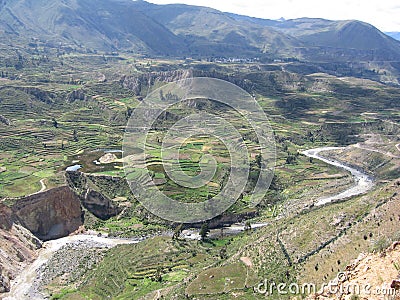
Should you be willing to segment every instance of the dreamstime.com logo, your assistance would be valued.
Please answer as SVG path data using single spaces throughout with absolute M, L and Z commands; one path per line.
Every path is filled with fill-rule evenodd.
M 275 145 L 274 136 L 267 117 L 255 99 L 245 91 L 232 83 L 212 78 L 190 78 L 168 84 L 156 90 L 147 96 L 132 113 L 126 128 L 123 144 L 123 156 L 126 178 L 133 193 L 140 203 L 155 215 L 167 220 L 180 223 L 193 223 L 208 220 L 221 214 L 236 202 L 243 193 L 249 178 L 250 164 L 250 158 L 248 146 L 240 131 L 243 126 L 248 126 L 255 134 L 257 142 L 257 151 L 261 153 L 260 173 L 252 191 L 249 206 L 255 206 L 262 200 L 270 185 L 275 165 Z M 200 159 L 199 166 L 200 172 L 194 176 L 189 176 L 179 165 L 180 152 L 185 141 L 198 136 L 210 136 L 223 143 L 230 155 L 230 168 L 229 177 L 218 194 L 210 199 L 197 203 L 186 203 L 178 201 L 169 197 L 159 189 L 147 167 L 150 159 L 154 159 L 154 151 L 161 150 L 161 162 L 150 162 L 162 165 L 163 171 L 174 184 L 186 189 L 195 189 L 209 184 L 216 173 L 218 165 L 216 158 L 208 152 Z M 230 121 L 215 114 L 198 109 L 193 114 L 194 105 L 185 107 L 185 102 L 212 101 L 233 109 L 240 117 L 239 127 Z M 183 113 L 189 111 L 193 113 L 179 118 L 169 118 L 168 110 L 173 108 Z M 161 119 L 170 125 L 173 120 L 173 124 L 166 129 L 159 124 Z M 162 137 L 154 138 L 159 133 Z
M 347 274 L 344 272 L 340 272 L 335 279 L 326 284 L 325 283 L 317 287 L 316 283 L 305 283 L 301 284 L 295 283 L 277 283 L 273 281 L 269 281 L 266 279 L 255 287 L 254 286 L 254 291 L 259 294 L 263 295 L 267 297 L 275 295 L 306 295 L 317 294 L 338 295 L 383 296 L 387 299 L 395 299 L 396 295 L 396 290 L 388 285 L 384 284 L 380 286 L 375 286 L 375 287 L 368 283 L 362 283 L 364 284 L 347 282 L 348 278 Z

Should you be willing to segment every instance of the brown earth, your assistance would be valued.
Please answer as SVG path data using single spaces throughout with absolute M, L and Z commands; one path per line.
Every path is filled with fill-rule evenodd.
M 0 204 L 0 243 L 1 247 L 0 252 L 0 293 L 8 292 L 10 288 L 10 281 L 16 277 L 24 268 L 28 264 L 32 262 L 36 257 L 36 250 L 41 247 L 41 242 L 27 230 L 13 221 L 15 221 L 12 210 L 8 207 L 1 203 Z
M 52 189 L 45 192 L 36 194 L 19 199 L 12 207 L 13 214 L 20 224 L 29 230 L 36 236 L 42 240 L 48 240 L 66 236 L 79 228 L 83 223 L 83 216 L 79 198 L 68 186 L 64 186 Z
M 335 279 L 331 281 L 332 287 L 326 287 L 322 293 L 312 295 L 307 299 L 363 299 L 367 300 L 394 299 L 400 299 L 400 242 L 396 242 L 384 252 L 372 254 L 361 254 L 356 260 L 346 267 L 345 271 L 340 273 Z

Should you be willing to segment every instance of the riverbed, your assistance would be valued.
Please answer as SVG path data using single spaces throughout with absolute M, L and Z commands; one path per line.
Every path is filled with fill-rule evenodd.
M 346 147 L 322 147 L 303 151 L 302 153 L 308 157 L 314 158 L 336 167 L 338 167 L 350 172 L 353 177 L 354 185 L 347 189 L 337 194 L 331 196 L 323 197 L 317 200 L 315 205 L 319 206 L 335 201 L 341 200 L 355 196 L 363 194 L 372 189 L 374 185 L 374 181 L 372 177 L 363 171 L 347 165 L 339 161 L 327 158 L 318 154 L 322 153 L 320 152 L 336 150 L 342 150 Z
M 21 299 L 39 300 L 46 299 L 35 288 L 34 283 L 38 278 L 39 269 L 46 264 L 53 254 L 69 243 L 82 242 L 86 243 L 95 247 L 104 247 L 109 248 L 117 245 L 138 243 L 139 240 L 122 239 L 101 237 L 94 235 L 89 235 L 82 234 L 78 235 L 75 235 L 53 240 L 43 243 L 43 247 L 39 250 L 38 257 L 33 263 L 23 270 L 23 272 L 12 281 L 11 290 L 3 300 L 23 300 Z

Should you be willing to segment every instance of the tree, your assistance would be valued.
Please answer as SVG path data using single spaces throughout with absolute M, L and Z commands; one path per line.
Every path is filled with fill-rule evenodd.
M 183 229 L 183 224 L 180 224 L 175 228 L 174 233 L 172 237 L 173 240 L 178 240 L 181 233 Z
M 201 227 L 200 232 L 201 241 L 204 241 L 205 240 L 207 236 L 210 231 L 207 223 L 203 223 Z
M 275 173 L 273 177 L 270 185 L 270 189 L 276 191 L 281 191 L 285 188 L 284 184 L 278 175 Z
M 127 121 L 131 116 L 133 112 L 133 109 L 129 107 L 127 108 L 126 117 Z
M 55 118 L 52 119 L 53 125 L 55 128 L 58 128 L 58 123 Z
M 165 101 L 167 99 L 164 97 L 163 90 L 160 90 L 159 92 L 159 96 L 162 101 Z
M 156 270 L 156 272 L 154 276 L 155 281 L 160 282 L 162 281 L 162 269 L 159 265 Z
M 226 246 L 223 246 L 220 250 L 220 258 L 222 259 L 226 259 L 227 257 L 227 250 Z
M 74 142 L 78 142 L 77 130 L 75 129 L 74 128 L 73 134 L 73 138 Z
M 297 155 L 295 154 L 291 154 L 293 153 L 288 152 L 288 155 L 286 159 L 286 164 L 293 164 L 295 163 L 297 159 Z
M 255 158 L 257 166 L 260 168 L 262 167 L 262 156 L 261 154 L 257 154 Z
M 246 221 L 244 227 L 244 231 L 247 231 L 251 230 L 251 223 L 248 219 L 248 221 Z

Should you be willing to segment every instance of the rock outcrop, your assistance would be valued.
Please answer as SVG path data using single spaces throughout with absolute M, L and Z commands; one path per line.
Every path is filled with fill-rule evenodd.
M 5 230 L 10 230 L 13 224 L 13 216 L 12 209 L 9 207 L 1 203 L 0 204 L 0 214 L 1 220 L 0 225 L 0 229 Z
M 155 72 L 147 73 L 143 74 L 139 76 L 124 76 L 120 79 L 120 83 L 122 87 L 130 90 L 134 92 L 137 96 L 141 95 L 142 91 L 149 89 L 156 83 L 161 82 L 173 82 L 193 77 L 193 74 L 191 70 L 178 70 L 176 71 Z
M 311 295 L 306 299 L 337 299 L 341 300 L 354 299 L 372 300 L 391 299 L 396 300 L 400 299 L 400 272 L 399 268 L 400 260 L 400 251 L 399 242 L 395 242 L 391 247 L 379 253 L 368 253 L 370 254 L 361 253 L 358 258 L 346 267 L 345 271 L 339 273 L 337 277 L 326 284 L 324 289 L 316 294 Z
M 0 123 L 1 123 L 8 126 L 12 124 L 11 123 L 9 119 L 1 115 L 0 116 Z
M 112 201 L 102 194 L 101 193 L 91 189 L 87 189 L 85 194 L 82 198 L 82 205 L 89 211 L 98 218 L 105 220 L 109 219 L 110 217 L 118 215 L 122 211 L 118 206 L 114 205 Z
M 36 250 L 41 247 L 41 242 L 26 229 L 14 222 L 16 219 L 13 213 L 12 209 L 3 204 L 0 203 L 0 243 L 1 247 L 0 252 L 0 293 L 4 293 L 10 291 L 10 281 L 16 277 L 23 269 L 28 264 L 36 258 Z
M 0 293 L 7 293 L 10 289 L 10 282 L 30 263 L 37 257 L 37 249 L 41 248 L 42 243 L 41 240 L 45 241 L 66 236 L 75 231 L 83 224 L 84 218 L 84 213 L 82 206 L 99 218 L 106 219 L 119 213 L 120 209 L 116 206 L 105 196 L 91 188 L 87 188 L 85 194 L 79 196 L 68 186 L 61 186 L 44 192 L 35 194 L 17 199 L 14 199 L 15 203 L 10 207 L 0 203 Z
M 17 221 L 23 226 L 32 232 L 36 236 L 42 240 L 49 240 L 66 236 L 79 228 L 83 223 L 83 214 L 79 198 L 68 186 L 64 186 L 52 189 L 45 192 L 36 194 L 19 199 L 11 208 Z
M 105 176 L 103 177 L 92 176 L 79 172 L 67 172 L 66 175 L 67 180 L 70 186 L 79 197 L 83 207 L 99 219 L 106 220 L 119 214 L 122 210 L 118 205 L 111 200 L 112 188 L 107 192 L 104 191 L 107 187 L 101 187 L 101 183 L 95 181 L 110 178 L 111 183 L 115 181 L 115 185 L 118 186 L 120 179 Z
M 78 100 L 87 100 L 87 97 L 84 90 L 80 89 L 72 91 L 67 97 L 67 99 L 70 103 L 71 102 Z
M 131 90 L 137 97 L 145 93 L 146 93 L 159 83 L 168 83 L 191 78 L 196 77 L 206 77 L 215 78 L 227 81 L 239 86 L 240 87 L 249 92 L 254 91 L 254 85 L 251 81 L 244 78 L 239 78 L 235 73 L 235 76 L 227 74 L 224 72 L 218 72 L 214 70 L 202 69 L 190 69 L 186 70 L 163 71 L 146 73 L 138 76 L 123 76 L 120 80 L 121 87 Z M 263 85 L 267 79 L 263 78 Z M 285 80 L 289 83 L 289 79 Z M 275 80 L 273 84 L 276 84 Z
M 229 226 L 236 223 L 240 223 L 244 221 L 249 219 L 254 218 L 259 214 L 256 210 L 252 210 L 244 213 L 232 213 L 226 212 L 223 214 L 212 219 L 207 222 L 209 229 L 212 229 L 221 228 L 225 226 Z M 189 225 L 186 226 L 189 228 L 200 228 L 203 224 L 203 222 L 199 223 L 193 223 Z

